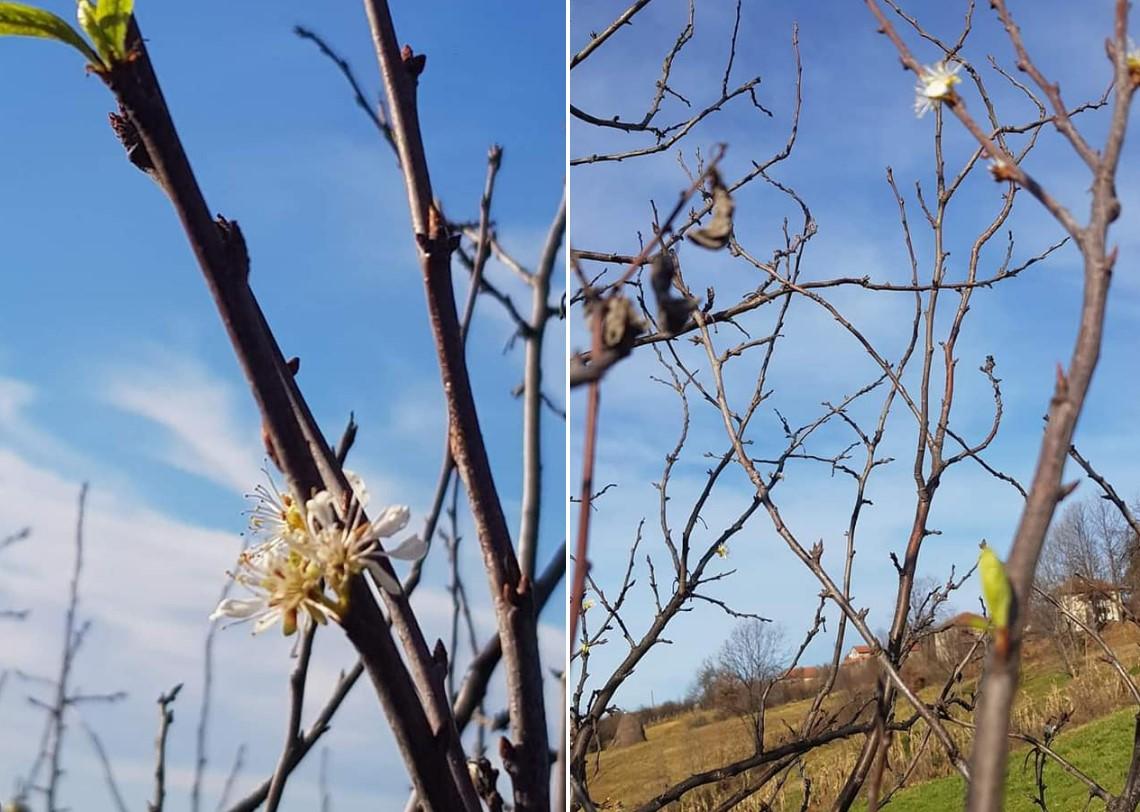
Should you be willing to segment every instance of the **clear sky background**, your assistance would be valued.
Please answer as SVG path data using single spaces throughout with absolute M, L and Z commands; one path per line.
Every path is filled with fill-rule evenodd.
M 804 70 L 804 105 L 795 152 L 771 174 L 803 195 L 820 227 L 806 251 L 802 280 L 849 276 L 905 283 L 910 273 L 895 203 L 884 176 L 889 165 L 907 201 L 922 276 L 929 279 L 933 246 L 916 200 L 915 182 L 932 195 L 934 116 L 914 117 L 914 82 L 862 3 L 777 2 L 745 3 L 730 88 L 759 74 L 758 100 L 775 114 L 770 120 L 740 99 L 696 126 L 681 146 L 689 167 L 721 141 L 729 145 L 722 173 L 733 180 L 778 151 L 787 138 L 793 101 L 792 27 L 798 21 Z M 984 436 L 992 418 L 993 398 L 979 368 L 992 353 L 1002 382 L 1006 417 L 986 459 L 1028 484 L 1058 361 L 1068 360 L 1079 314 L 1081 275 L 1078 251 L 1068 246 L 1012 281 L 975 296 L 957 350 L 959 372 L 952 427 L 972 441 Z M 638 639 L 654 614 L 645 555 L 652 555 L 662 592 L 670 588 L 669 558 L 659 530 L 657 483 L 680 430 L 680 406 L 672 391 L 649 379 L 664 374 L 652 351 L 640 350 L 607 376 L 603 389 L 597 487 L 617 483 L 598 503 L 592 526 L 593 574 L 611 596 L 617 592 L 639 520 L 647 520 L 624 621 Z M 1125 151 L 1118 187 L 1124 209 L 1111 237 L 1120 246 L 1102 359 L 1077 435 L 1077 446 L 1128 497 L 1139 495 L 1136 354 L 1140 350 L 1139 165 L 1134 132 Z M 876 377 L 877 369 L 847 333 L 816 304 L 796 299 L 768 380 L 773 393 L 750 427 L 755 457 L 773 456 L 786 445 L 775 408 L 796 427 Z M 649 238 L 653 201 L 666 212 L 687 183 L 674 149 L 648 158 L 573 169 L 571 243 L 578 249 L 637 253 L 639 232 Z M 897 403 L 880 454 L 898 460 L 874 474 L 857 540 L 852 597 L 874 631 L 888 627 L 898 582 L 888 554 L 903 554 L 913 514 L 915 420 Z M 685 24 L 686 1 L 657 1 L 572 73 L 571 102 L 596 116 L 639 120 L 649 105 L 663 58 Z M 760 509 L 709 572 L 737 571 L 705 590 L 738 610 L 771 617 L 797 645 L 810 623 L 820 586 L 788 549 Z M 925 542 L 918 572 L 944 580 L 954 565 L 960 574 L 973 563 L 982 537 L 1006 554 L 1022 505 L 1017 492 L 967 462 L 951 470 L 938 493 L 929 526 L 942 532 Z M 1110 78 L 1102 42 L 1111 28 L 1112 3 L 1022 2 L 1010 3 L 1041 69 L 1060 81 L 1069 105 L 1100 95 Z M 701 660 L 717 651 L 736 621 L 705 603 L 671 623 L 664 637 L 613 700 L 627 708 L 684 695 Z M 825 567 L 839 577 L 853 483 L 816 463 L 792 463 L 773 495 L 791 529 L 805 546 L 823 540 Z M 734 3 L 698 3 L 693 41 L 675 59 L 670 87 L 699 109 L 719 97 L 735 10 Z M 687 448 L 672 473 L 669 509 L 677 534 L 705 478 L 709 452 L 720 456 L 728 447 L 720 415 L 690 389 L 692 417 Z M 913 296 L 845 291 L 828 297 L 891 359 L 897 359 L 910 333 Z M 950 278 L 962 279 L 971 240 L 999 209 L 1001 188 L 980 171 L 952 203 L 947 226 Z M 736 235 L 755 256 L 770 259 L 784 216 L 799 226 L 799 211 L 774 189 L 757 182 L 737 195 Z M 697 292 L 713 284 L 721 307 L 760 285 L 761 273 L 728 256 L 686 245 L 678 255 L 688 283 Z M 1084 220 L 1087 215 L 1087 172 L 1050 131 L 1026 166 Z M 1012 218 L 982 257 L 982 273 L 993 274 L 1003 258 L 1006 228 L 1015 231 L 1014 265 L 1043 250 L 1062 236 L 1037 203 L 1022 193 Z M 754 491 L 737 468 L 723 476 L 693 538 L 705 546 L 747 506 Z M 1015 74 L 1011 50 L 986 3 L 979 3 L 967 55 L 983 67 L 988 53 Z M 651 139 L 600 130 L 571 120 L 571 154 L 577 156 L 645 147 Z M 578 0 L 571 13 L 571 51 L 576 51 L 621 12 L 625 3 Z M 936 33 L 952 41 L 960 30 L 965 3 L 908 3 Z M 985 76 L 1004 119 L 1028 123 L 1037 111 L 990 69 Z M 590 673 L 606 677 L 629 650 L 619 630 L 591 651 Z M 754 388 L 757 358 L 728 366 L 730 399 L 742 410 Z M 947 121 L 945 141 L 948 171 L 955 173 L 975 146 L 955 120 Z M 839 425 L 814 436 L 806 450 L 831 457 L 857 438 Z M 806 652 L 803 665 L 829 660 L 837 614 L 831 606 L 828 626 Z M 754 338 L 770 334 L 772 306 L 740 320 Z M 883 391 L 850 412 L 866 429 L 874 426 Z M 678 121 L 692 114 L 675 96 L 667 96 L 657 123 Z M 1091 114 L 1080 119 L 1093 143 L 1102 143 L 1105 115 Z M 676 342 L 690 366 L 708 373 L 703 348 Z M 976 608 L 978 585 L 971 581 L 954 596 L 957 609 Z M 920 61 L 933 63 L 941 52 L 907 34 Z M 571 348 L 588 345 L 580 312 L 571 321 Z M 723 327 L 713 337 L 720 351 L 744 338 Z M 578 483 L 579 432 L 572 443 L 571 483 Z M 958 297 L 943 297 L 942 336 Z M 967 108 L 980 117 L 981 103 L 967 82 Z M 577 391 L 571 398 L 572 415 L 582 415 L 585 398 Z M 1093 498 L 1096 486 L 1085 482 L 1077 497 Z M 915 359 L 906 380 L 913 388 L 919 364 Z
M 34 535 L 0 554 L 0 608 L 33 610 L 26 623 L 0 622 L 0 668 L 51 675 L 57 664 L 79 484 L 91 482 L 81 612 L 95 623 L 75 668 L 75 685 L 86 692 L 126 690 L 130 698 L 114 707 L 86 706 L 82 718 L 101 734 L 130 807 L 140 810 L 151 793 L 157 695 L 182 681 L 168 753 L 169 810 L 187 809 L 207 621 L 245 528 L 246 493 L 259 481 L 264 463 L 257 412 L 171 206 L 150 180 L 130 165 L 107 124 L 112 97 L 70 49 L 45 41 L 5 40 L 0 45 L 0 262 L 5 281 L 0 321 L 0 536 L 29 525 Z M 333 65 L 290 31 L 298 22 L 316 30 L 349 59 L 371 95 L 381 87 L 361 4 L 205 2 L 193 5 L 140 2 L 137 12 L 168 101 L 211 208 L 241 222 L 252 257 L 252 284 L 286 353 L 302 356 L 300 383 L 327 435 L 337 438 L 352 410 L 362 427 L 349 464 L 364 475 L 376 503 L 407 503 L 421 528 L 441 461 L 445 417 L 404 192 L 393 155 L 361 113 Z M 564 11 L 557 3 L 455 4 L 433 1 L 393 3 L 399 37 L 428 55 L 419 102 L 436 193 L 454 218 L 475 218 L 491 143 L 505 147 L 493 209 L 500 239 L 516 258 L 533 268 L 561 195 L 564 172 Z M 284 732 L 290 641 L 237 626 L 219 635 L 205 807 L 212 809 L 238 745 L 248 749 L 238 795 L 271 774 Z M 513 327 L 496 302 L 481 299 L 469 350 L 495 473 L 512 528 L 518 525 L 522 404 L 509 393 L 521 381 L 522 345 L 504 352 Z M 409 784 L 374 697 L 362 680 L 326 737 L 335 810 L 402 808 Z M 43 716 L 25 701 L 43 689 L 10 675 L 0 699 L 0 796 L 8 794 L 33 759 Z M 539 560 L 541 568 L 564 537 L 564 424 L 546 410 L 544 503 Z M 88 742 L 74 718 L 67 737 L 63 804 L 84 809 L 112 808 Z M 444 549 L 436 547 L 414 601 L 429 640 L 447 636 L 450 616 Z M 308 704 L 310 716 L 354 657 L 336 630 L 318 637 Z M 478 552 L 469 531 L 461 553 L 480 634 L 485 639 L 495 627 Z M 562 663 L 564 595 L 558 591 L 541 621 L 544 668 Z M 284 809 L 312 809 L 317 805 L 315 753 L 291 781 Z M 547 346 L 548 394 L 562 406 L 560 325 L 555 320 Z M 494 260 L 487 271 L 529 313 L 529 294 Z M 70 20 L 74 2 L 47 0 L 42 4 Z M 552 732 L 557 688 L 549 682 Z

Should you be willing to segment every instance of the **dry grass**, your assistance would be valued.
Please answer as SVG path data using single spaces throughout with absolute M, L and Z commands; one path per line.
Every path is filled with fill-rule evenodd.
M 631 808 L 652 798 L 676 782 L 696 773 L 743 758 L 751 753 L 751 741 L 744 721 L 733 717 L 718 719 L 711 711 L 697 711 L 645 728 L 647 741 L 627 747 L 605 750 L 590 761 L 592 795 L 607 809 Z M 810 699 L 775 707 L 767 715 L 767 743 L 773 744 L 787 737 L 785 723 L 794 727 L 800 722 L 810 706 Z M 696 790 L 671 809 L 699 812 L 707 810 L 705 794 Z M 747 776 L 742 776 L 737 780 L 721 784 L 716 797 L 736 789 Z M 835 752 L 840 745 L 833 745 L 820 751 Z M 837 696 L 834 705 L 843 701 Z M 747 804 L 738 809 L 749 810 Z
M 751 744 L 745 724 L 738 718 L 720 718 L 708 711 L 696 711 L 646 728 L 647 742 L 606 751 L 592 757 L 590 767 L 591 795 L 607 810 L 633 809 L 689 775 L 721 766 L 751 754 Z M 1045 722 L 1066 710 L 1072 712 L 1071 726 L 1101 717 L 1127 705 L 1130 700 L 1114 671 L 1091 648 L 1075 680 L 1062 671 L 1059 660 L 1046 643 L 1027 648 L 1020 698 L 1014 710 L 1014 729 L 1038 736 Z M 889 760 L 891 770 L 884 778 L 884 790 L 892 788 L 913 760 L 908 786 L 951 774 L 951 767 L 942 749 L 932 740 L 923 748 L 925 728 L 920 721 L 908 732 L 894 735 Z M 806 772 L 812 780 L 812 808 L 826 808 L 841 787 L 862 743 L 857 738 L 816 749 L 805 760 Z M 667 807 L 673 812 L 706 812 L 746 782 L 747 775 L 687 794 L 682 801 Z M 811 704 L 808 699 L 773 708 L 768 715 L 766 740 L 770 745 L 788 737 L 788 726 L 795 728 Z M 758 810 L 765 801 L 777 810 L 799 810 L 802 786 L 796 773 L 779 792 L 767 791 L 736 807 L 743 812 Z M 1140 635 L 1131 627 L 1111 627 L 1105 635 L 1125 665 L 1140 674 Z M 968 752 L 970 730 L 955 726 L 950 731 L 961 747 Z M 960 694 L 969 697 L 973 680 L 966 679 Z M 931 700 L 938 689 L 930 687 L 920 693 Z M 829 704 L 837 706 L 846 700 L 839 694 Z

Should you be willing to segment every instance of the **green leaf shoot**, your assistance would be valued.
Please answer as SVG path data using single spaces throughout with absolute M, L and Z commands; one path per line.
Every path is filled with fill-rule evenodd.
M 106 66 L 111 64 L 113 57 L 113 44 L 108 40 L 104 31 L 100 26 L 97 15 L 97 7 L 89 0 L 78 0 L 77 9 L 77 17 L 80 27 L 87 33 L 100 57 L 100 64 Z
M 106 63 L 125 61 L 127 57 L 126 46 L 126 39 L 129 22 L 133 11 L 133 0 L 98 0 L 97 5 L 92 6 L 89 0 L 81 0 L 79 7 L 80 20 L 96 45 Z M 84 16 L 88 17 L 85 24 Z
M 70 45 L 80 52 L 92 65 L 101 66 L 103 61 L 74 28 L 61 18 L 46 10 L 14 2 L 0 2 L 0 36 L 23 36 L 55 40 Z
M 978 563 L 983 598 L 990 616 L 990 621 L 996 629 L 1005 629 L 1009 626 L 1013 595 L 1012 589 L 1002 562 L 988 545 L 983 543 Z

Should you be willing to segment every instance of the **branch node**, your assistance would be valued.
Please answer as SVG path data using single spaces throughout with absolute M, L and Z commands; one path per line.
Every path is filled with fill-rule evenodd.
M 1057 501 L 1059 502 L 1063 501 L 1075 491 L 1080 483 L 1079 479 L 1063 485 L 1059 488 Z
M 401 59 L 404 67 L 408 74 L 413 80 L 417 80 L 424 70 L 426 65 L 426 54 L 414 54 L 412 46 L 405 44 L 401 51 Z
M 223 244 L 226 253 L 231 274 L 244 281 L 248 279 L 250 268 L 250 261 L 245 238 L 237 221 L 229 220 L 220 214 L 216 216 L 215 222 L 219 229 Z
M 524 600 L 528 599 L 532 590 L 532 584 L 531 580 L 527 574 L 524 573 L 520 576 L 518 584 L 515 590 L 517 596 L 516 603 L 520 603 Z
M 500 758 L 507 773 L 513 777 L 518 773 L 518 764 L 516 758 L 516 748 L 507 737 L 500 737 L 499 744 Z
M 814 563 L 818 565 L 821 560 L 823 552 L 823 543 L 821 538 L 812 547 L 810 551 L 810 557 Z
M 445 674 L 448 666 L 448 656 L 447 651 L 442 639 L 437 638 L 435 645 L 432 652 L 432 657 L 437 667 Z
M 138 169 L 149 174 L 153 173 L 155 169 L 153 162 L 145 145 L 136 127 L 120 105 L 120 113 L 110 113 L 108 117 L 112 128 L 127 152 L 128 158 Z
M 1056 366 L 1056 387 L 1054 397 L 1054 403 L 1058 403 L 1067 399 L 1069 386 L 1062 363 L 1058 362 Z
M 477 793 L 490 812 L 500 812 L 503 808 L 503 800 L 496 787 L 499 773 L 485 757 L 467 759 L 468 770 Z

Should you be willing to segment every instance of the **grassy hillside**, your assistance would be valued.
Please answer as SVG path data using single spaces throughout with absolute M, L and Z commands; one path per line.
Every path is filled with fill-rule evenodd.
M 1063 709 L 1077 707 L 1073 723 L 1056 741 L 1056 748 L 1112 791 L 1120 787 L 1131 749 L 1134 710 L 1116 711 L 1129 703 L 1118 679 L 1092 657 L 1087 661 L 1081 676 L 1073 683 L 1046 647 L 1028 657 L 1014 718 L 1015 728 L 1039 734 L 1042 721 Z M 645 728 L 647 742 L 606 750 L 590 760 L 591 796 L 607 810 L 631 809 L 690 775 L 730 763 L 752 753 L 749 736 L 742 720 L 697 710 Z M 929 746 L 908 788 L 894 795 L 891 810 L 932 810 L 961 808 L 963 788 L 939 747 Z M 858 737 L 817 749 L 807 756 L 806 766 L 813 783 L 813 799 L 826 809 L 845 777 L 862 742 Z M 1046 770 L 1047 798 L 1054 809 L 1082 809 L 1087 796 L 1082 785 L 1051 763 Z M 1032 763 L 1023 771 L 1025 749 L 1011 755 L 1007 809 L 1034 809 L 1029 796 L 1033 789 Z M 772 745 L 785 738 L 803 717 L 811 701 L 805 700 L 776 707 L 768 712 L 766 740 Z M 687 794 L 675 812 L 703 812 L 747 780 L 744 775 L 716 787 L 699 789 Z M 890 763 L 904 766 L 922 738 L 921 722 L 910 734 L 896 735 Z M 1140 662 L 1135 633 L 1123 629 L 1110 642 L 1129 667 Z M 777 797 L 763 796 L 776 810 L 799 809 L 799 779 L 792 779 Z M 962 728 L 950 730 L 967 753 L 970 745 Z M 760 808 L 759 798 L 737 807 L 742 812 Z M 928 701 L 937 689 L 932 686 L 919 693 Z M 1078 727 L 1076 723 L 1099 715 L 1103 718 Z M 847 699 L 839 694 L 829 704 L 838 705 Z M 967 696 L 971 688 L 969 679 L 961 689 Z
M 599 776 L 591 781 L 593 796 L 597 801 L 620 802 L 627 807 L 646 801 L 679 780 L 700 771 L 744 757 L 751 752 L 750 737 L 742 721 L 737 718 L 718 718 L 710 712 L 697 711 L 646 728 L 646 742 L 602 752 Z M 768 730 L 782 730 L 784 720 L 793 725 L 802 717 L 810 703 L 806 700 L 781 706 L 769 712 L 767 720 Z M 595 759 L 592 767 L 599 766 Z
M 1127 708 L 1062 734 L 1056 740 L 1055 750 L 1112 792 L 1120 791 L 1131 754 L 1136 712 Z M 965 798 L 964 782 L 960 778 L 949 777 L 931 781 L 899 792 L 886 808 L 894 812 L 921 812 L 961 809 Z M 1048 762 L 1045 770 L 1046 800 L 1052 810 L 1083 810 L 1089 798 L 1085 785 L 1052 762 Z M 1032 760 L 1026 766 L 1023 752 L 1013 754 L 1007 775 L 1005 809 L 1009 812 L 1032 812 L 1039 809 L 1032 800 L 1036 791 Z M 1103 810 L 1105 805 L 1094 798 L 1088 810 Z M 853 807 L 861 812 L 867 808 L 862 803 Z

